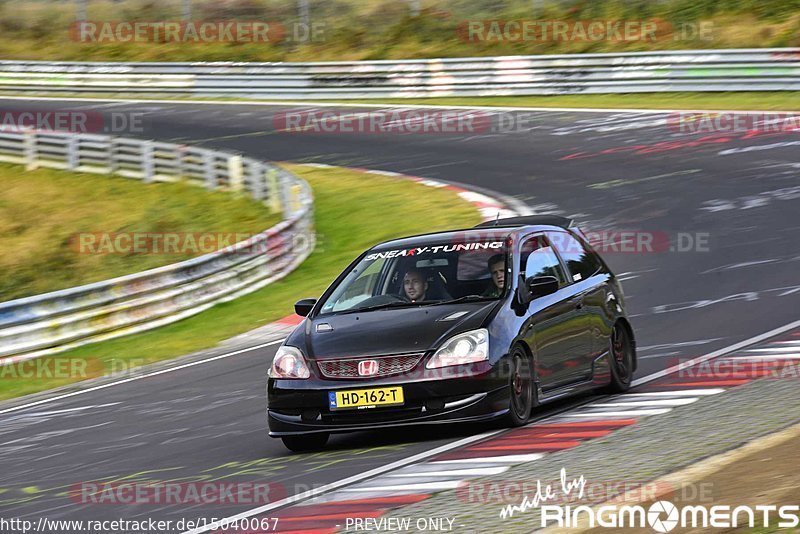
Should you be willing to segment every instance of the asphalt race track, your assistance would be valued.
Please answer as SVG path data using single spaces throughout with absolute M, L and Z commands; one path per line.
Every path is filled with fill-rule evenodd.
M 635 113 L 548 111 L 533 112 L 522 131 L 447 134 L 373 133 L 288 133 L 275 131 L 273 117 L 285 109 L 278 106 L 161 103 L 142 104 L 2 100 L 4 110 L 57 109 L 145 113 L 145 132 L 125 135 L 229 149 L 269 160 L 320 163 L 386 170 L 479 186 L 517 197 L 538 211 L 574 215 L 588 231 L 639 231 L 655 237 L 655 251 L 602 253 L 613 269 L 621 275 L 638 344 L 640 378 L 675 364 L 677 360 L 711 352 L 797 320 L 800 307 L 800 217 L 800 139 L 796 132 L 678 133 L 667 124 L 668 113 Z M 209 506 L 158 504 L 117 505 L 82 503 L 69 496 L 70 489 L 85 481 L 268 481 L 276 485 L 276 497 L 299 493 L 430 449 L 484 429 L 471 427 L 356 434 L 334 437 L 327 451 L 311 455 L 290 455 L 280 441 L 267 438 L 264 395 L 265 373 L 274 352 L 274 345 L 170 373 L 0 415 L 0 515 L 36 520 L 40 517 L 76 519 L 224 517 L 255 507 L 246 504 Z

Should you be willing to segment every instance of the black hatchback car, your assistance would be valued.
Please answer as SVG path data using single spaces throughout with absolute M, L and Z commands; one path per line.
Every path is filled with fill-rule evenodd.
M 513 427 L 525 424 L 536 405 L 600 387 L 619 393 L 629 388 L 636 365 L 634 334 L 626 315 L 621 284 L 571 221 L 558 216 L 529 216 L 493 221 L 471 229 L 429 234 L 389 241 L 362 253 L 318 299 L 303 299 L 295 305 L 296 312 L 305 318 L 278 349 L 270 369 L 267 389 L 270 436 L 282 438 L 287 447 L 295 452 L 323 447 L 330 434 L 397 426 L 498 419 Z

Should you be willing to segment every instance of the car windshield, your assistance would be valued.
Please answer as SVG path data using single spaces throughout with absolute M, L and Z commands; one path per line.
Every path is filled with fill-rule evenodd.
M 341 280 L 321 306 L 321 314 L 348 312 L 397 307 L 408 307 L 441 304 L 454 301 L 489 300 L 498 299 L 504 295 L 506 272 L 506 247 L 502 238 L 481 238 L 465 235 L 463 240 L 425 243 L 406 248 L 376 248 L 367 252 L 362 258 Z

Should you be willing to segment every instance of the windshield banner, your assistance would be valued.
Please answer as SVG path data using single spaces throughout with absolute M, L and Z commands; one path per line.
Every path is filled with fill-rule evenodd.
M 493 250 L 502 249 L 503 245 L 502 241 L 486 242 L 453 244 L 449 245 L 437 245 L 418 247 L 407 249 L 395 250 L 376 252 L 367 255 L 364 259 L 370 261 L 378 259 L 383 259 L 410 256 L 418 256 L 424 254 L 431 253 L 435 254 L 442 253 L 484 250 Z

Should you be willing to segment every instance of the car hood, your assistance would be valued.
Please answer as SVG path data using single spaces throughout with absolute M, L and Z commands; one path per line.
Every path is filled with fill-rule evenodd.
M 312 359 L 333 359 L 337 358 L 419 352 L 425 352 L 437 347 L 447 338 L 461 332 L 481 327 L 497 301 L 405 308 L 394 308 L 336 315 L 325 315 L 306 320 L 286 342 L 302 348 L 306 356 Z

